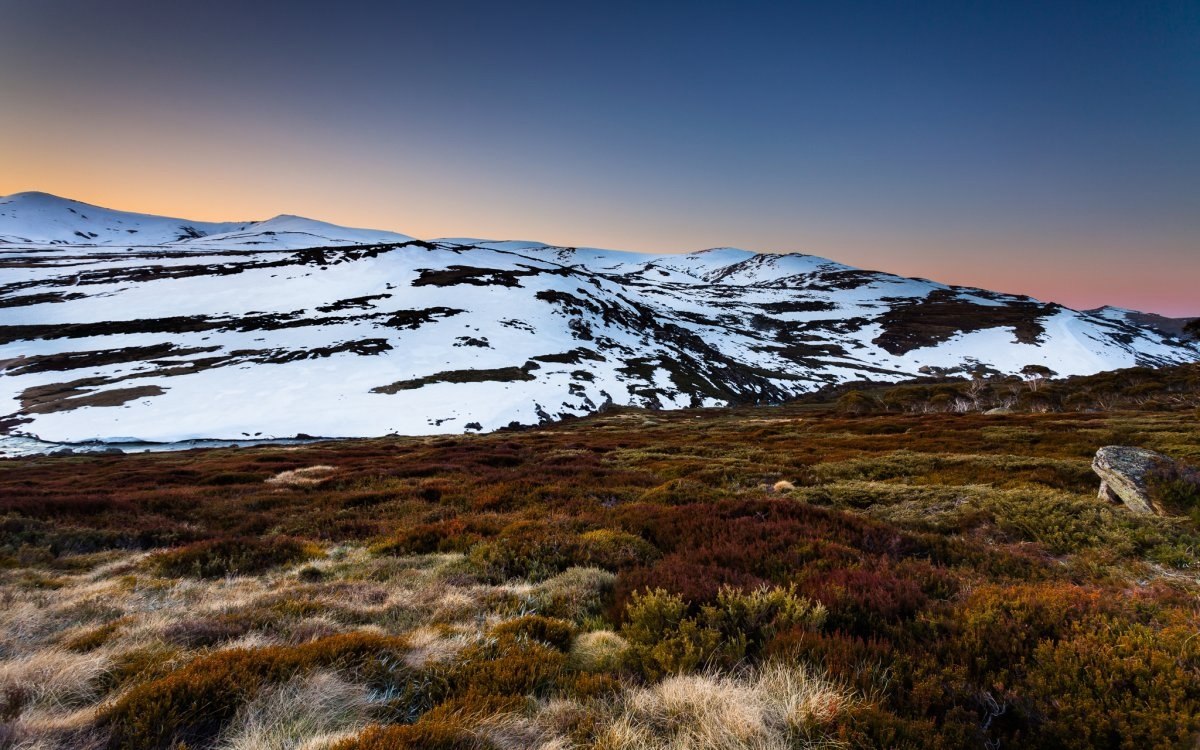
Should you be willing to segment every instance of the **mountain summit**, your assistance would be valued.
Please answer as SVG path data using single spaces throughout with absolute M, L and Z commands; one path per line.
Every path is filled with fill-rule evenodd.
M 331 437 L 475 431 L 586 414 L 610 404 L 667 408 L 779 402 L 830 384 L 862 379 L 896 381 L 927 373 L 1018 373 L 1032 364 L 1066 375 L 1199 360 L 1200 346 L 1128 311 L 1082 312 L 1022 297 L 863 270 L 807 254 L 773 255 L 723 248 L 682 255 L 648 255 L 520 242 L 465 239 L 421 241 L 393 233 L 349 229 L 289 215 L 252 223 L 214 224 L 112 211 L 34 192 L 0 199 L 0 402 L 0 430 L 62 441 L 120 437 L 160 440 L 318 435 Z
M 290 215 L 282 215 L 260 222 L 203 222 L 107 209 L 41 192 L 23 192 L 0 198 L 0 245 L 44 246 L 49 245 L 70 245 L 80 247 L 138 247 L 167 245 L 187 249 L 251 247 L 277 249 L 408 241 L 414 238 L 392 232 L 350 228 Z

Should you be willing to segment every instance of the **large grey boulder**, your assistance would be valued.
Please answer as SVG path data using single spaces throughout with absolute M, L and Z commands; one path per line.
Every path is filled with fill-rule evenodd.
M 1098 450 L 1092 464 L 1093 471 L 1102 479 L 1098 498 L 1116 503 L 1122 503 L 1135 512 L 1162 515 L 1167 515 L 1166 511 L 1154 496 L 1150 481 L 1154 474 L 1166 467 L 1173 467 L 1176 462 L 1168 456 L 1147 449 L 1125 446 L 1105 446 Z

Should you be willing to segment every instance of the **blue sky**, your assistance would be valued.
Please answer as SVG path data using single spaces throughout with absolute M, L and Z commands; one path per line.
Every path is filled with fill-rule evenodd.
M 0 11 L 0 194 L 36 188 L 118 208 L 218 219 L 258 218 L 285 212 L 427 236 L 515 237 L 639 250 L 682 251 L 720 245 L 820 254 L 856 265 L 1039 296 L 1081 308 L 1111 303 L 1184 316 L 1200 309 L 1200 63 L 1200 4 L 1194 2 L 652 3 L 555 3 L 173 2 L 6 0 Z

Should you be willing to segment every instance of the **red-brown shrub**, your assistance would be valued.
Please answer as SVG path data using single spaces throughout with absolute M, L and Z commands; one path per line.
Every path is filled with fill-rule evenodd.
M 222 539 L 199 542 L 155 555 L 150 562 L 161 575 L 176 577 L 190 576 L 212 578 L 230 575 L 251 575 L 263 572 L 271 568 L 311 559 L 322 554 L 320 547 L 310 542 L 286 537 L 251 537 Z

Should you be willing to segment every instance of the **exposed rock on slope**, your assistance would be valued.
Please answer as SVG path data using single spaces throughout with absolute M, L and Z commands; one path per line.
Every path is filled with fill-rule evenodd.
M 1102 478 L 1098 498 L 1115 503 L 1122 503 L 1136 512 L 1145 513 L 1165 514 L 1164 510 L 1153 498 L 1149 479 L 1155 470 L 1172 461 L 1168 456 L 1146 449 L 1126 446 L 1106 446 L 1099 449 L 1093 461 L 1092 468 Z
M 1093 461 L 1092 467 L 1102 480 L 1099 492 L 1100 499 L 1123 504 L 1136 512 L 1161 515 L 1168 515 L 1181 509 L 1169 507 L 1162 494 L 1160 486 L 1164 480 L 1177 480 L 1190 475 L 1186 467 L 1168 456 L 1147 449 L 1125 446 L 1106 446 L 1099 449 Z

